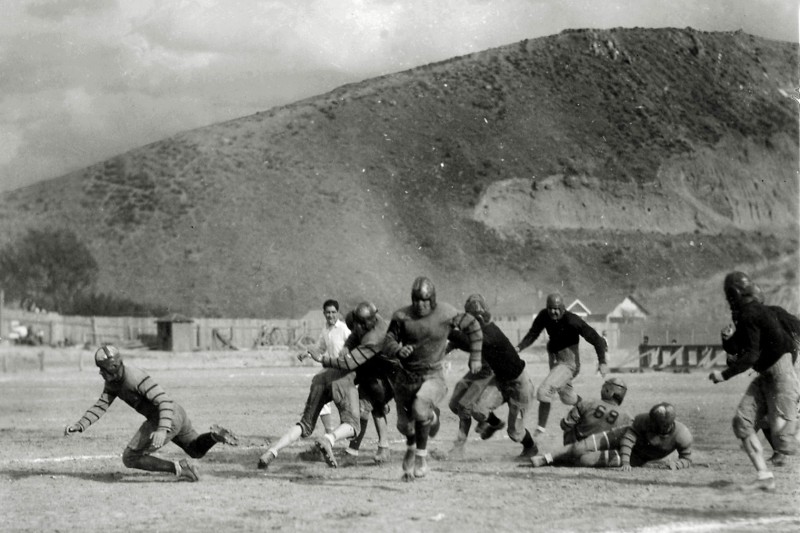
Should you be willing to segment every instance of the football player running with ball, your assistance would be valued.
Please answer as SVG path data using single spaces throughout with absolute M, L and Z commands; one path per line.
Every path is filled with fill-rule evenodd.
M 102 393 L 94 405 L 87 410 L 78 422 L 65 428 L 65 436 L 81 433 L 103 416 L 114 401 L 118 397 L 146 418 L 122 454 L 122 460 L 125 467 L 149 471 L 174 473 L 178 479 L 195 482 L 199 480 L 197 466 L 185 459 L 170 461 L 151 455 L 172 440 L 192 458 L 201 458 L 217 443 L 236 445 L 238 440 L 235 434 L 220 426 L 214 424 L 209 432 L 198 435 L 183 408 L 171 399 L 147 372 L 133 366 L 125 364 L 118 348 L 112 345 L 104 345 L 95 352 L 94 360 L 105 383 Z
M 446 398 L 447 390 L 443 367 L 448 337 L 453 330 L 463 330 L 468 338 L 469 368 L 474 375 L 482 370 L 481 353 L 483 335 L 479 323 L 471 314 L 458 312 L 452 305 L 437 301 L 435 288 L 431 280 L 426 277 L 417 277 L 412 285 L 411 296 L 412 304 L 395 311 L 390 322 L 383 350 L 384 355 L 396 358 L 400 364 L 392 379 L 397 409 L 397 427 L 406 438 L 407 449 L 402 464 L 404 481 L 413 481 L 426 475 L 428 471 L 427 458 L 427 445 L 429 436 L 435 436 L 439 427 L 439 404 Z

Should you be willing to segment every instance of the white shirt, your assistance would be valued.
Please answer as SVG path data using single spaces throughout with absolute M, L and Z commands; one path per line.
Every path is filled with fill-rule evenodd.
M 319 353 L 333 358 L 337 358 L 351 332 L 343 321 L 337 319 L 337 321 L 332 327 L 326 324 L 320 335 L 318 342 L 318 347 Z

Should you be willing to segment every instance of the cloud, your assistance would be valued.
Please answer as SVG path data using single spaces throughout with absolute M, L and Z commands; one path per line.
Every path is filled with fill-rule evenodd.
M 116 5 L 116 0 L 45 0 L 26 5 L 25 9 L 28 14 L 34 17 L 46 20 L 51 20 L 59 22 L 71 15 L 84 13 L 89 14 L 96 13 L 100 11 L 112 9 Z
M 675 26 L 720 31 L 741 29 L 769 38 L 797 40 L 797 3 L 790 0 L 744 0 L 703 4 L 695 1 L 622 0 L 603 2 L 582 0 L 39 0 L 5 2 L 0 23 L 0 104 L 0 191 L 30 180 L 52 177 L 177 132 L 233 118 L 325 92 L 341 84 L 561 31 L 566 28 Z

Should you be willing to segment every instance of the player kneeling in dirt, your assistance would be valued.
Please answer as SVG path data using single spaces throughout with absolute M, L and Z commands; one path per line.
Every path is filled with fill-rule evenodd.
M 623 471 L 630 471 L 632 467 L 642 466 L 648 462 L 660 460 L 669 456 L 672 452 L 677 451 L 678 459 L 662 463 L 663 468 L 675 470 L 691 467 L 691 450 L 693 438 L 688 428 L 680 422 L 676 421 L 676 412 L 674 406 L 666 402 L 662 402 L 652 407 L 648 413 L 637 415 L 622 437 L 620 445 L 621 466 Z
M 622 379 L 612 376 L 604 382 L 601 388 L 601 400 L 580 400 L 561 421 L 564 446 L 551 452 L 531 458 L 532 467 L 552 465 L 595 467 L 621 466 L 621 458 L 619 450 L 622 438 L 632 420 L 629 414 L 620 409 L 628 388 Z
M 525 426 L 526 414 L 531 412 L 534 404 L 534 386 L 525 369 L 526 364 L 507 337 L 492 320 L 490 312 L 484 298 L 479 293 L 469 296 L 464 306 L 465 312 L 474 317 L 480 323 L 483 335 L 482 348 L 482 370 L 476 374 L 469 372 L 456 384 L 448 406 L 459 418 L 459 429 L 453 448 L 446 454 L 449 459 L 463 457 L 466 442 L 473 417 L 479 423 L 478 431 L 484 441 L 497 432 L 507 425 L 495 415 L 494 410 L 508 402 L 508 436 L 515 442 L 520 442 L 523 446 L 520 456 L 526 459 L 535 455 L 538 450 L 530 432 Z M 449 334 L 450 345 L 468 352 L 470 346 L 469 339 L 465 333 L 455 329 Z
M 94 359 L 105 382 L 103 391 L 95 404 L 89 408 L 78 422 L 65 428 L 65 436 L 82 432 L 102 417 L 116 398 L 120 398 L 146 418 L 124 451 L 122 457 L 125 467 L 150 471 L 175 473 L 179 480 L 198 481 L 199 477 L 196 465 L 186 459 L 171 461 L 150 455 L 171 440 L 193 458 L 201 458 L 217 443 L 236 445 L 238 439 L 232 432 L 217 425 L 212 426 L 209 432 L 198 435 L 183 408 L 169 397 L 163 389 L 145 371 L 124 363 L 118 348 L 112 345 L 106 345 L 97 350 Z
M 339 467 L 333 451 L 336 440 L 356 437 L 360 430 L 359 393 L 355 383 L 356 369 L 371 359 L 380 352 L 387 326 L 383 320 L 377 321 L 370 311 L 376 307 L 368 302 L 362 302 L 356 307 L 354 326 L 358 329 L 360 340 L 358 346 L 348 351 L 347 344 L 338 358 L 321 355 L 313 349 L 308 350 L 308 355 L 326 367 L 314 376 L 301 420 L 286 433 L 260 457 L 257 468 L 266 469 L 275 460 L 279 451 L 301 438 L 311 436 L 323 405 L 333 400 L 339 410 L 341 422 L 333 431 L 327 432 L 314 443 L 329 467 Z M 367 327 L 373 328 L 367 331 Z

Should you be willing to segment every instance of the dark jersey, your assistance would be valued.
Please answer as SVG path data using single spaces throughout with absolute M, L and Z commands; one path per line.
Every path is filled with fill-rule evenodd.
M 398 358 L 403 368 L 411 373 L 424 374 L 430 371 L 442 369 L 449 335 L 453 329 L 463 330 L 469 338 L 470 361 L 480 361 L 483 335 L 479 322 L 471 315 L 464 313 L 458 313 L 452 305 L 440 302 L 427 317 L 415 317 L 410 306 L 402 308 L 395 312 L 390 323 L 383 350 L 387 356 Z M 405 346 L 413 346 L 413 351 L 407 358 L 399 358 L 399 352 Z
M 659 434 L 651 428 L 649 413 L 644 413 L 636 416 L 623 437 L 620 446 L 620 453 L 623 465 L 631 464 L 631 457 L 635 457 L 635 463 L 640 464 L 665 458 L 674 451 L 678 452 L 679 457 L 676 463 L 679 468 L 685 468 L 691 465 L 691 449 L 693 438 L 688 428 L 676 420 L 673 430 L 665 435 Z
M 481 326 L 483 334 L 482 348 L 481 353 L 484 362 L 493 373 L 498 381 L 505 382 L 516 379 L 524 370 L 526 363 L 522 360 L 511 342 L 496 324 L 490 322 Z M 465 351 L 469 351 L 469 339 L 464 332 L 456 330 L 448 337 L 455 347 Z
M 783 355 L 787 353 L 795 353 L 795 344 L 793 338 L 782 325 L 778 314 L 772 307 L 764 305 L 757 301 L 749 301 L 731 315 L 736 329 L 733 335 L 727 339 L 723 339 L 722 344 L 726 352 L 735 356 L 729 359 L 729 366 L 722 373 L 726 380 L 751 368 L 761 373 L 768 369 Z
M 547 348 L 550 353 L 556 353 L 566 348 L 577 345 L 581 336 L 594 347 L 600 364 L 605 364 L 606 345 L 604 339 L 590 326 L 581 318 L 572 312 L 566 311 L 559 320 L 553 320 L 545 309 L 537 314 L 530 329 L 518 345 L 520 351 L 526 348 L 538 338 L 542 331 L 546 330 L 549 337 Z
M 87 410 L 78 423 L 83 431 L 103 416 L 114 400 L 118 397 L 161 429 L 171 430 L 174 408 L 173 402 L 162 388 L 144 371 L 138 368 L 124 364 L 122 378 L 117 381 L 105 383 L 103 391 L 95 404 Z
M 616 403 L 603 400 L 585 400 L 581 399 L 572 408 L 560 423 L 562 429 L 565 433 L 565 441 L 573 442 L 584 439 L 591 435 L 606 432 L 614 428 L 631 425 L 632 420 L 629 414 L 621 409 Z
M 344 345 L 350 350 L 347 355 L 334 358 L 324 355 L 321 360 L 322 367 L 333 368 L 344 371 L 357 371 L 357 377 L 364 378 L 383 369 L 382 365 L 387 364 L 379 355 L 382 349 L 386 333 L 388 329 L 388 323 L 378 314 L 374 328 L 359 338 L 355 333 L 351 333 Z

